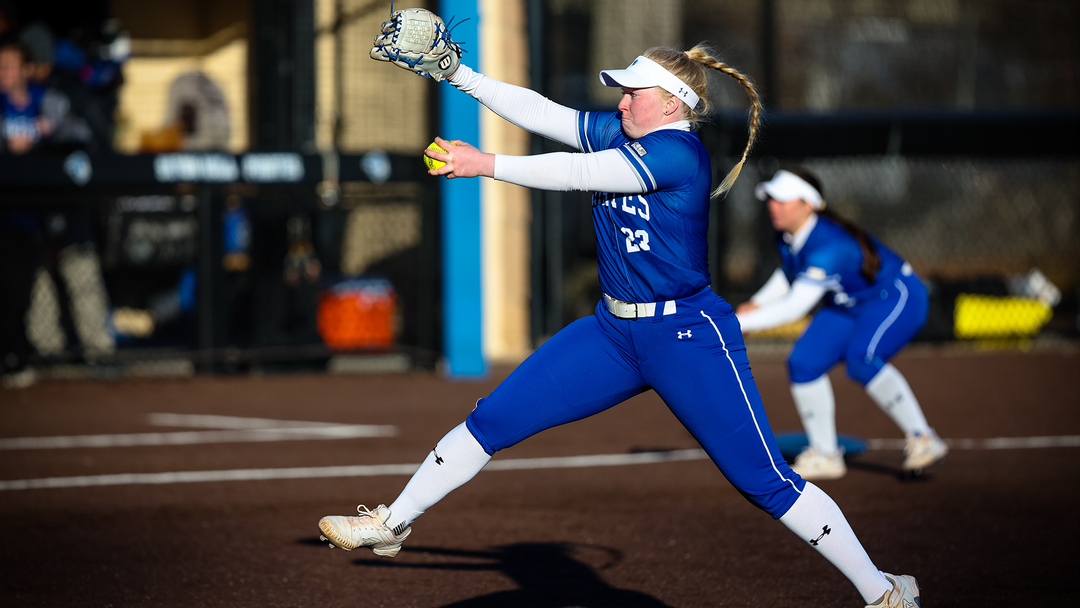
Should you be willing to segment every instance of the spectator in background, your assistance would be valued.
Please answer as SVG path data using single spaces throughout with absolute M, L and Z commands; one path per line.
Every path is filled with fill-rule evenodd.
M 29 24 L 21 31 L 19 39 L 23 46 L 29 51 L 28 70 L 30 82 L 46 90 L 41 106 L 42 115 L 52 127 L 52 134 L 42 142 L 49 149 L 96 148 L 93 133 L 86 119 L 74 112 L 71 100 L 62 85 L 54 68 L 55 59 L 54 38 L 52 31 L 45 23 L 39 21 Z
M 94 148 L 111 149 L 115 126 L 114 114 L 118 101 L 118 91 L 123 82 L 122 66 L 130 54 L 130 40 L 124 32 L 119 31 L 119 22 L 113 18 L 75 28 L 70 34 L 57 36 L 53 45 L 52 62 L 47 85 L 67 96 L 70 101 L 71 113 L 82 118 L 91 133 L 90 147 Z
M 45 89 L 30 80 L 31 68 L 28 51 L 19 43 L 8 43 L 0 47 L 0 112 L 2 116 L 2 138 L 4 150 L 16 154 L 23 154 L 34 148 L 40 141 L 52 132 L 52 124 L 42 115 L 42 105 L 45 95 Z

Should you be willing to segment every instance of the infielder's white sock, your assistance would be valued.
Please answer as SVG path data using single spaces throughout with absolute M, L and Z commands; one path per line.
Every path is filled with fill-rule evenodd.
M 839 449 L 835 422 L 835 400 L 831 382 L 827 373 L 808 383 L 791 383 L 791 393 L 811 447 L 823 453 L 830 454 L 835 453 Z
M 904 376 L 891 363 L 887 363 L 866 386 L 866 392 L 872 399 L 900 428 L 905 434 L 916 433 L 929 433 L 930 429 L 919 404 Z
M 462 423 L 444 436 L 429 454 L 398 497 L 389 507 L 391 515 L 385 524 L 392 529 L 410 524 L 428 509 L 454 490 L 470 480 L 485 467 L 491 458 L 468 430 L 466 424 Z
M 807 482 L 801 495 L 780 521 L 794 533 L 808 543 L 837 568 L 855 585 L 867 604 L 873 603 L 893 587 L 872 562 L 854 533 L 840 509 L 830 497 L 814 484 Z

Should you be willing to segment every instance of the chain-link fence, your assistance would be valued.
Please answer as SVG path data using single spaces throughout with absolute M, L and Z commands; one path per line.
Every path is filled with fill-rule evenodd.
M 579 109 L 614 110 L 614 96 L 597 82 L 595 70 L 623 66 L 651 45 L 689 46 L 707 41 L 719 58 L 753 79 L 765 103 L 765 119 L 753 157 L 729 195 L 715 205 L 711 261 L 714 288 L 735 304 L 752 295 L 777 265 L 778 256 L 764 204 L 754 198 L 752 188 L 783 164 L 800 164 L 820 176 L 830 207 L 870 232 L 908 259 L 932 289 L 932 312 L 922 339 L 1030 336 L 1042 329 L 1076 334 L 1080 278 L 1080 169 L 1077 125 L 1079 40 L 1070 33 L 1080 25 L 1080 5 L 1062 0 L 973 2 L 962 0 L 759 0 L 748 2 L 625 2 L 616 18 L 593 3 L 544 0 L 546 27 L 556 43 L 545 47 L 543 91 L 557 101 Z M 560 313 L 533 329 L 539 339 L 588 310 L 598 297 L 586 198 L 573 194 L 535 198 L 533 215 L 548 222 L 535 231 L 534 253 L 549 274 L 555 265 L 561 281 L 534 282 L 534 294 Z M 723 112 L 701 131 L 716 166 L 714 184 L 732 167 L 746 140 L 747 95 L 733 79 L 715 78 L 709 94 Z M 558 246 L 557 256 L 542 248 Z
M 290 175 L 258 172 L 253 156 L 193 155 L 158 156 L 152 163 L 188 163 L 180 180 L 147 163 L 147 157 L 102 157 L 93 159 L 98 179 L 80 186 L 39 170 L 65 161 L 54 157 L 6 158 L 2 215 L 4 252 L 3 353 L 5 370 L 29 365 L 53 370 L 91 362 L 99 373 L 124 373 L 133 366 L 172 361 L 172 370 L 230 371 L 306 367 L 336 370 L 434 365 L 438 352 L 437 211 L 431 185 L 416 181 L 415 159 L 386 156 L 333 156 L 334 173 L 343 183 L 321 182 L 325 158 L 262 154 L 262 162 L 299 161 Z

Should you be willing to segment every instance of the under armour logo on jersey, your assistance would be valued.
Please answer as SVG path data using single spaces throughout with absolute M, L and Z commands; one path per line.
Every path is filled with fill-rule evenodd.
M 687 338 L 691 338 L 692 336 L 691 330 L 688 330 L 684 332 L 680 331 L 677 332 L 678 338 L 679 339 Z
M 831 534 L 831 529 L 827 526 L 823 526 L 823 530 L 822 534 L 815 539 L 810 540 L 809 543 L 814 546 L 818 545 L 820 540 L 826 535 Z
M 437 465 L 441 465 L 444 461 L 437 453 L 436 448 L 437 450 L 437 446 L 432 450 L 434 457 L 435 455 L 435 462 Z

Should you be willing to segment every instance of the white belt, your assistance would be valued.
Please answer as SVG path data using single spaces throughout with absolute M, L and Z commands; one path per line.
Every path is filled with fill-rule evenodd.
M 603 297 L 606 306 L 609 312 L 618 318 L 627 319 L 647 318 L 655 316 L 657 311 L 657 303 L 636 303 L 626 302 L 613 298 L 605 293 Z M 674 300 L 670 300 L 663 303 L 661 314 L 665 316 L 676 312 L 676 305 Z

